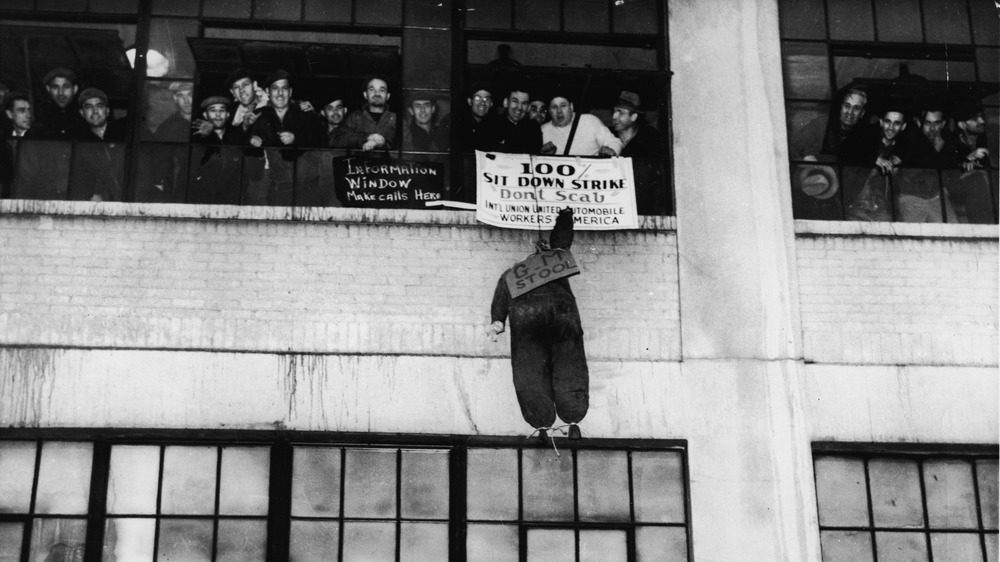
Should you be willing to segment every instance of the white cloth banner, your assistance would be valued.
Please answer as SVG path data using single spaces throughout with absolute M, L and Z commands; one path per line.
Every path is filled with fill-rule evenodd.
M 484 223 L 503 228 L 536 230 L 551 228 L 560 209 L 571 207 L 574 211 L 574 230 L 621 230 L 639 228 L 631 158 L 585 158 L 570 156 L 535 156 L 520 154 L 491 153 L 476 151 L 477 207 L 476 219 Z

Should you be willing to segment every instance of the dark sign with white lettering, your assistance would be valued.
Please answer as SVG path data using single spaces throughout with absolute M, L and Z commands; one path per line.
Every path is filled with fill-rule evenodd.
M 579 274 L 581 271 L 574 258 L 568 250 L 555 249 L 536 253 L 513 266 L 506 276 L 506 280 L 512 299 L 536 288 L 558 279 Z
M 413 208 L 425 208 L 427 202 L 442 199 L 444 167 L 442 163 L 409 161 L 393 159 L 372 159 L 354 156 L 346 156 L 333 158 L 334 184 L 338 199 L 346 207 Z

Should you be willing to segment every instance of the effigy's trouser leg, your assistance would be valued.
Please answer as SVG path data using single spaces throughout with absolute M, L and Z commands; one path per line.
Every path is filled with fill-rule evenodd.
M 556 410 L 560 419 L 567 423 L 577 423 L 582 420 L 588 411 L 589 403 L 589 376 L 582 337 L 575 337 L 554 342 L 552 348 L 552 373 L 554 396 Z
M 512 340 L 511 353 L 514 386 L 523 417 L 531 425 L 536 428 L 551 427 L 555 420 L 556 413 L 553 395 L 550 356 L 547 342 L 529 336 Z

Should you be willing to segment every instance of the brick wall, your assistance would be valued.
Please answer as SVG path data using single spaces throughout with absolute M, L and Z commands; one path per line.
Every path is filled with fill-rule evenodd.
M 536 233 L 497 229 L 477 224 L 471 214 L 429 211 L 313 210 L 108 204 L 99 208 L 87 203 L 4 201 L 0 225 L 0 345 L 337 353 L 493 356 L 508 354 L 507 342 L 487 343 L 484 333 L 496 279 L 506 267 L 530 253 Z M 675 236 L 663 219 L 649 219 L 644 230 L 612 233 L 578 232 L 573 250 L 585 273 L 571 282 L 579 302 L 590 357 L 647 360 L 677 359 L 680 353 Z
M 809 233 L 796 238 L 804 351 L 805 360 L 821 363 L 997 366 L 998 247 L 996 237 L 960 237 L 962 228 L 982 233 L 982 228 L 965 225 L 931 225 L 940 231 L 949 226 L 952 236 L 903 237 L 854 224 L 851 231 L 838 234 Z

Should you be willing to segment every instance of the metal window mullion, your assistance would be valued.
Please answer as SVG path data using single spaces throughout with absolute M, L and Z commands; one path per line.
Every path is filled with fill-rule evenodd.
M 216 446 L 217 451 L 216 476 L 214 495 L 214 513 L 212 522 L 213 530 L 213 537 L 211 551 L 211 560 L 214 562 L 216 559 L 218 551 L 218 542 L 219 522 L 221 494 L 221 468 L 223 452 L 223 445 Z
M 340 479 L 339 486 L 340 490 L 339 499 L 338 554 L 338 561 L 343 559 L 344 548 L 345 524 L 345 495 L 346 487 L 345 483 L 346 479 L 346 451 L 344 447 L 338 447 L 340 454 Z
M 519 562 L 526 562 L 527 558 L 527 528 L 524 520 L 523 491 L 523 448 L 517 447 L 517 500 L 518 504 L 517 509 L 518 532 L 519 540 Z
M 927 35 L 926 20 L 926 13 L 924 7 L 924 0 L 918 0 L 918 8 L 921 30 L 921 34 L 922 42 L 926 44 L 928 41 Z
M 878 43 L 879 40 L 879 33 L 877 11 L 875 4 L 876 0 L 869 0 L 870 9 L 872 18 L 873 26 L 873 40 Z
M 918 476 L 918 480 L 920 491 L 920 499 L 923 518 L 926 549 L 927 549 L 928 562 L 934 562 L 933 552 L 931 545 L 931 538 L 929 518 L 929 507 L 927 501 L 926 484 L 924 476 L 924 469 L 925 459 L 917 459 Z
M 607 0 L 608 21 L 607 34 L 614 34 L 614 16 L 615 0 Z M 657 4 L 663 4 L 662 2 Z
M 105 441 L 101 440 L 93 442 L 90 485 L 88 507 L 86 519 L 87 524 L 84 557 L 84 562 L 101 562 L 103 555 L 104 524 L 106 520 L 107 496 L 110 465 L 111 446 Z
M 128 108 L 128 118 L 127 138 L 123 158 L 121 201 L 126 202 L 135 202 L 140 168 L 138 161 L 140 153 L 142 130 L 140 114 L 144 100 L 147 75 L 147 54 L 149 50 L 149 44 L 151 24 L 151 0 L 140 0 L 137 15 L 134 65 L 132 74 L 136 95 L 133 95 Z
M 153 560 L 158 559 L 158 551 L 160 530 L 162 503 L 162 495 L 165 459 L 165 445 L 158 446 L 159 452 L 159 457 L 157 479 L 157 485 L 154 515 L 154 533 Z
M 401 511 L 402 475 L 402 448 L 396 448 L 396 473 L 395 477 L 396 497 L 395 529 L 396 533 L 394 560 L 399 562 L 401 551 L 401 523 L 402 515 Z
M 875 531 L 875 527 L 873 503 L 871 489 L 871 481 L 869 469 L 869 459 L 864 457 L 863 462 L 866 492 L 866 499 L 869 521 L 869 530 L 873 560 L 873 562 L 878 562 L 878 551 Z
M 465 562 L 467 557 L 467 491 L 468 449 L 466 445 L 459 445 L 449 449 L 449 469 L 450 473 L 448 478 L 449 486 L 449 561 L 454 562 Z
M 266 542 L 267 546 L 266 561 L 271 562 L 285 562 L 288 558 L 289 552 L 291 521 L 292 482 L 294 450 L 288 441 L 280 440 L 270 447 L 269 491 L 267 521 L 267 531 Z
M 22 550 L 20 558 L 21 562 L 30 562 L 30 549 L 33 527 L 39 476 L 40 476 L 40 465 L 42 450 L 42 440 L 35 441 L 36 453 L 34 465 L 34 475 L 29 503 L 28 516 L 25 522 L 25 527 L 22 532 Z
M 977 467 L 979 459 L 973 459 L 968 463 L 972 474 L 972 482 L 976 512 L 979 540 L 983 560 L 987 560 L 988 547 L 985 537 L 986 536 L 983 518 L 981 497 L 979 490 L 979 481 Z
M 575 551 L 575 558 L 576 562 L 580 562 L 580 530 L 579 499 L 579 482 L 577 456 L 578 454 L 578 449 L 572 449 L 571 454 L 573 486 L 573 507 L 574 515 L 573 519 L 574 527 Z

